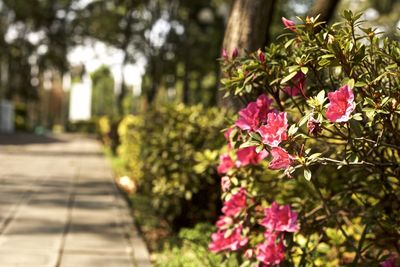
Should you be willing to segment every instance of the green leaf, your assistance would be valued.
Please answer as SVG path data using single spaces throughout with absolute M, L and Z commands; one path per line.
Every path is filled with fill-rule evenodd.
M 239 182 L 237 178 L 236 177 L 233 177 L 229 180 L 231 180 L 232 184 L 236 186 L 239 185 Z
M 306 67 L 301 67 L 301 69 L 302 73 L 306 75 L 308 72 L 308 68 Z
M 305 170 L 304 168 L 304 176 L 307 181 L 310 181 L 312 176 L 312 174 L 310 170 L 306 168 Z
M 291 39 L 285 43 L 284 47 L 287 48 L 295 41 L 295 39 Z
M 325 101 L 325 91 L 323 90 L 321 90 L 316 97 L 316 98 L 318 101 L 321 107 L 324 103 Z
M 309 119 L 311 113 L 309 113 L 305 114 L 300 120 L 299 123 L 299 127 L 300 127 L 306 123 Z
M 355 84 L 355 83 L 354 79 L 349 79 L 347 83 L 347 85 L 351 88 L 349 89 L 353 89 Z
M 377 113 L 375 109 L 371 108 L 365 108 L 364 107 L 363 112 L 365 112 L 367 117 L 371 120 L 373 119 L 376 114 Z
M 256 153 L 260 153 L 264 148 L 264 146 L 262 145 L 260 145 L 256 147 Z
M 260 142 L 254 140 L 250 140 L 246 142 L 241 144 L 239 147 L 240 148 L 244 148 L 249 147 L 256 146 L 260 145 Z
M 291 136 L 292 136 L 298 131 L 298 127 L 294 124 L 292 124 L 289 129 L 288 131 L 288 135 Z
M 322 59 L 335 58 L 335 55 L 333 54 L 326 54 L 328 55 L 324 55 L 320 57 Z
M 362 119 L 362 114 L 361 113 L 357 113 L 353 115 L 352 118 L 353 119 L 358 121 L 362 121 L 363 117 Z
M 390 99 L 390 97 L 389 96 L 385 97 L 383 100 L 382 98 L 381 105 L 382 107 L 386 105 Z
M 353 86 L 358 87 L 363 87 L 367 85 L 368 84 L 364 82 L 360 82 L 360 81 L 354 84 L 356 85 Z
M 365 97 L 364 100 L 364 105 L 368 104 L 374 106 L 375 106 L 375 104 L 374 100 L 371 99 L 367 97 Z
M 249 134 L 251 138 L 257 141 L 261 142 L 261 137 L 258 133 L 252 132 L 249 133 Z
M 288 75 L 281 80 L 281 84 L 283 84 L 292 79 L 297 73 L 297 71 L 295 72 L 293 72 Z
M 323 154 L 321 153 L 315 153 L 311 155 L 308 157 L 309 160 L 313 160 L 317 158 L 321 155 Z

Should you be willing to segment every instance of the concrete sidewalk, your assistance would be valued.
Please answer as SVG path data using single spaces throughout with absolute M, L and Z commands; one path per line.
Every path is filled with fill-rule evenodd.
M 114 267 L 151 266 L 148 253 L 144 243 L 136 231 L 128 206 L 113 184 L 111 170 L 100 150 L 100 145 L 94 140 L 81 137 L 64 137 L 60 140 L 52 138 L 48 139 L 33 138 L 29 141 L 29 136 L 0 136 L 0 267 L 28 266 L 33 267 Z

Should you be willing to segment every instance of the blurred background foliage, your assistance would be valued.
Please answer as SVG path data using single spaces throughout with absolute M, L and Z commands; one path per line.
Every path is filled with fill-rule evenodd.
M 216 60 L 219 56 L 224 38 L 224 46 L 230 48 L 238 45 L 242 49 L 256 50 L 275 40 L 278 35 L 282 33 L 280 18 L 284 16 L 292 19 L 296 16 L 321 13 L 326 20 L 331 21 L 341 19 L 337 15 L 339 10 L 350 9 L 354 11 L 365 10 L 364 20 L 391 37 L 396 37 L 396 29 L 399 25 L 400 4 L 398 0 L 286 0 L 272 1 L 273 5 L 261 5 L 263 1 L 225 0 L 166 1 L 156 0 L 126 1 L 122 0 L 102 1 L 80 0 L 1 0 L 0 5 L 0 45 L 2 52 L 0 56 L 0 97 L 24 104 L 27 111 L 26 128 L 38 126 L 50 128 L 56 124 L 65 125 L 68 112 L 68 95 L 63 78 L 67 73 L 73 76 L 79 66 L 71 66 L 67 59 L 68 52 L 75 47 L 95 40 L 117 49 L 123 54 L 122 65 L 141 63 L 144 68 L 140 90 L 133 94 L 132 89 L 125 83 L 126 73 L 121 73 L 122 81 L 118 84 L 102 76 L 108 76 L 104 66 L 91 75 L 93 79 L 94 100 L 93 115 L 114 114 L 125 114 L 144 110 L 154 103 L 177 102 L 214 106 L 219 103 L 218 93 L 219 67 Z M 47 88 L 45 80 L 50 71 L 53 84 L 52 88 Z M 259 21 L 245 20 L 254 17 L 268 17 L 268 20 Z M 235 41 L 234 33 L 243 33 L 241 39 Z M 242 23 L 235 21 L 229 22 L 229 18 L 241 18 Z M 238 17 L 233 16 L 236 9 L 241 8 Z M 81 77 L 85 72 L 84 68 L 79 71 Z

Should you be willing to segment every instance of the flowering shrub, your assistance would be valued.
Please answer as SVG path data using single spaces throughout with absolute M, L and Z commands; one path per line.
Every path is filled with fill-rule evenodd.
M 255 53 L 228 57 L 225 51 L 222 60 L 224 75 L 222 82 L 227 96 L 240 99 L 245 105 L 225 134 L 227 145 L 225 153 L 221 155 L 218 171 L 221 176 L 223 214 L 217 222 L 217 230 L 213 235 L 208 249 L 225 255 L 227 259 L 234 255 L 238 258 L 243 266 L 344 266 L 394 266 L 400 246 L 400 190 L 400 43 L 380 36 L 372 28 L 363 28 L 359 19 L 361 15 L 346 11 L 343 16 L 345 21 L 329 27 L 325 26 L 315 18 L 300 19 L 299 24 L 283 18 L 283 23 L 288 32 L 277 43 Z

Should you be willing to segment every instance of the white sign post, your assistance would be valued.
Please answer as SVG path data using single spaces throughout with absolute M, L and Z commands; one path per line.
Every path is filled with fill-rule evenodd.
M 14 115 L 15 117 L 14 110 L 14 104 L 9 101 L 4 100 L 0 100 L 0 132 L 13 133 L 14 131 Z

